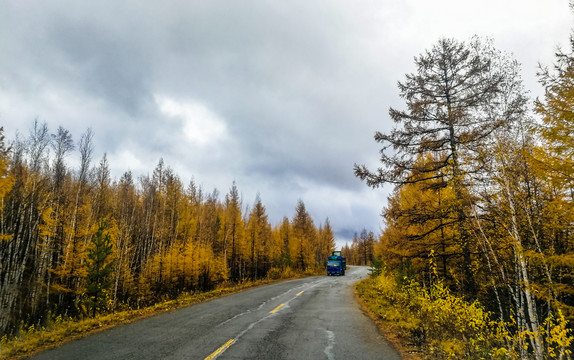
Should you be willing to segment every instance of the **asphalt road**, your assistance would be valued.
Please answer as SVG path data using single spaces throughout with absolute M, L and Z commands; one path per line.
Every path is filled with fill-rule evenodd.
M 360 310 L 353 293 L 352 284 L 368 275 L 368 268 L 352 266 L 343 277 L 320 276 L 283 282 L 242 292 L 110 329 L 38 354 L 30 359 L 216 359 L 394 359 L 401 358 L 379 334 L 375 324 Z

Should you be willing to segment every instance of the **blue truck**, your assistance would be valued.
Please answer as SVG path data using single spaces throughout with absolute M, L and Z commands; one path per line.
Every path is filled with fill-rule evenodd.
M 331 256 L 328 257 L 327 266 L 327 276 L 333 275 L 345 276 L 346 264 L 346 258 L 341 256 L 341 251 L 334 251 Z

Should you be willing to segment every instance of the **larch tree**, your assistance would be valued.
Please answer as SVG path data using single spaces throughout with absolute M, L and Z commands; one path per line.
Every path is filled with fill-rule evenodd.
M 78 170 L 77 177 L 71 186 L 74 188 L 75 196 L 74 203 L 70 222 L 67 242 L 69 245 L 66 257 L 69 257 L 69 270 L 71 281 L 71 285 L 76 297 L 74 302 L 79 304 L 82 287 L 82 281 L 85 276 L 85 268 L 83 265 L 84 256 L 83 255 L 88 245 L 92 220 L 90 194 L 91 187 L 89 183 L 89 174 L 93 152 L 93 132 L 89 127 L 81 137 L 78 143 L 78 148 L 80 155 L 80 166 Z
M 288 218 L 284 217 L 276 232 L 277 232 L 279 239 L 279 243 L 281 247 L 281 254 L 280 264 L 283 269 L 292 266 L 292 259 L 290 251 L 290 245 L 293 240 L 292 237 L 292 230 L 290 222 Z
M 224 255 L 227 260 L 227 266 L 230 270 L 230 277 L 232 281 L 237 281 L 243 278 L 242 266 L 244 249 L 244 234 L 243 230 L 244 224 L 241 211 L 241 201 L 237 187 L 234 181 L 229 192 L 225 197 L 224 208 L 224 222 L 223 227 L 224 231 L 223 238 L 223 251 Z
M 133 284 L 136 267 L 134 250 L 134 246 L 137 242 L 137 234 L 136 230 L 137 224 L 137 220 L 141 212 L 141 207 L 138 200 L 132 173 L 128 171 L 121 176 L 116 188 L 116 196 L 114 196 L 114 211 L 118 226 L 118 234 L 116 248 L 116 260 L 114 263 L 114 284 L 112 296 L 115 305 L 119 298 L 128 298 L 133 290 Z
M 57 306 L 63 308 L 70 308 L 75 295 L 70 283 L 72 279 L 69 263 L 67 256 L 70 251 L 69 237 L 68 234 L 72 231 L 68 225 L 71 215 L 71 208 L 72 204 L 70 191 L 71 189 L 71 178 L 70 173 L 65 163 L 66 159 L 75 148 L 71 133 L 67 130 L 60 126 L 56 132 L 52 136 L 51 146 L 53 151 L 52 180 L 52 198 L 51 205 L 54 218 L 50 248 L 51 254 L 50 259 L 49 290 L 55 299 Z
M 4 140 L 3 127 L 0 127 L 0 242 L 9 239 L 13 236 L 7 232 L 5 226 L 6 224 L 4 220 L 4 200 L 5 196 L 9 193 L 14 185 L 14 178 L 10 175 L 9 170 L 9 166 L 10 162 L 9 153 L 10 149 L 6 145 Z
M 299 200 L 296 207 L 296 212 L 292 221 L 292 231 L 293 237 L 290 246 L 291 257 L 294 262 L 295 267 L 304 271 L 308 268 L 315 266 L 314 261 L 313 246 L 316 242 L 316 230 L 312 219 L 307 211 L 303 201 Z
M 454 189 L 457 201 L 455 205 L 460 252 L 462 257 L 463 291 L 470 298 L 476 298 L 476 284 L 473 274 L 472 255 L 473 247 L 468 228 L 471 176 L 480 172 L 477 160 L 481 147 L 488 146 L 492 134 L 498 129 L 516 121 L 524 114 L 526 99 L 522 93 L 516 63 L 509 60 L 487 42 L 475 38 L 469 43 L 448 39 L 442 39 L 428 51 L 415 58 L 416 72 L 406 75 L 405 81 L 398 83 L 400 95 L 406 102 L 406 110 L 390 109 L 389 114 L 397 126 L 386 134 L 379 132 L 375 133 L 375 140 L 383 145 L 380 160 L 383 166 L 372 172 L 363 165 L 355 165 L 355 175 L 372 187 L 378 187 L 386 182 L 400 186 L 415 182 L 426 182 L 439 179 Z M 417 161 L 418 155 L 433 154 L 433 161 L 421 167 Z
M 374 246 L 375 238 L 373 232 L 369 232 L 365 229 L 363 229 L 360 234 L 358 240 L 359 238 L 358 247 L 358 259 L 359 265 L 369 265 L 373 258 L 374 254 Z
M 329 218 L 326 218 L 324 223 L 319 227 L 318 234 L 318 245 L 316 251 L 316 263 L 322 265 L 326 263 L 327 259 L 335 249 L 336 245 L 335 238 L 330 222 Z
M 547 301 L 548 312 L 553 313 L 559 308 L 571 323 L 574 318 L 572 279 L 571 275 L 574 270 L 574 97 L 574 32 L 571 32 L 569 50 L 559 49 L 555 55 L 555 64 L 550 68 L 541 66 L 538 75 L 539 81 L 544 88 L 544 97 L 535 101 L 535 109 L 542 121 L 534 128 L 541 141 L 528 155 L 529 164 L 538 178 L 543 181 L 543 191 L 532 191 L 532 186 L 528 187 L 529 200 L 527 204 L 530 235 L 527 239 L 530 252 L 526 255 L 535 259 L 539 276 L 534 280 L 538 283 L 533 285 L 535 293 Z M 570 4 L 571 10 L 574 11 L 574 4 Z
M 565 187 L 571 199 L 574 199 L 574 35 L 572 35 L 570 41 L 571 48 L 569 53 L 559 50 L 556 55 L 556 61 L 553 68 L 542 67 L 538 74 L 540 83 L 544 86 L 545 91 L 544 98 L 536 100 L 536 112 L 542 116 L 543 122 L 538 130 L 544 143 L 543 152 L 539 154 L 539 160 L 542 166 L 546 167 L 551 180 L 556 184 L 560 184 Z
M 104 218 L 111 211 L 112 201 L 111 176 L 111 171 L 109 166 L 109 162 L 106 155 L 105 152 L 95 171 L 94 193 L 93 206 L 93 215 L 95 220 Z
M 181 238 L 182 256 L 182 270 L 181 289 L 191 290 L 195 287 L 197 283 L 194 279 L 196 278 L 197 260 L 195 250 L 198 240 L 196 237 L 202 200 L 202 193 L 201 188 L 196 185 L 193 179 L 188 185 L 184 195 L 184 199 L 181 205 L 179 228 L 178 234 Z
M 329 247 L 333 237 L 328 223 L 318 232 L 301 201 L 292 225 L 287 217 L 272 230 L 265 207 L 259 197 L 251 210 L 243 209 L 235 183 L 222 202 L 217 189 L 207 196 L 192 182 L 185 190 L 180 180 L 161 160 L 151 176 L 141 176 L 137 182 L 129 171 L 113 181 L 106 155 L 91 169 L 92 133 L 88 130 L 77 144 L 80 162 L 77 169 L 70 168 L 65 161 L 74 146 L 70 133 L 60 127 L 53 138 L 46 125 L 36 121 L 27 139 L 16 138 L 8 152 L 0 133 L 0 335 L 14 335 L 20 328 L 32 325 L 46 325 L 52 319 L 60 315 L 75 317 L 81 313 L 93 315 L 99 311 L 150 305 L 157 301 L 178 296 L 183 291 L 209 290 L 229 280 L 239 282 L 249 278 L 292 276 L 289 266 L 313 270 L 317 262 L 317 254 Z
M 268 217 L 264 206 L 259 195 L 257 195 L 254 205 L 249 215 L 247 226 L 247 232 L 250 263 L 251 279 L 258 279 L 265 275 L 270 268 L 271 263 L 269 255 L 272 249 L 272 234 L 271 227 L 268 222 Z
M 459 252 L 455 238 L 457 217 L 453 205 L 456 201 L 452 187 L 446 186 L 442 178 L 438 177 L 436 179 L 425 182 L 413 182 L 396 189 L 388 198 L 388 205 L 383 211 L 382 215 L 386 225 L 377 248 L 376 255 L 381 257 L 390 264 L 396 264 L 407 260 L 424 268 L 431 250 L 440 258 L 440 269 L 444 279 L 448 279 L 450 275 L 448 267 L 454 263 L 449 259 L 455 257 Z M 421 167 L 432 162 L 431 153 L 420 157 L 417 161 Z
M 220 237 L 222 212 L 222 206 L 217 200 L 219 192 L 215 190 L 207 196 L 202 207 L 198 229 L 198 234 L 200 241 L 199 246 L 200 250 L 204 255 L 200 264 L 199 275 L 199 288 L 203 290 L 210 290 L 216 283 L 219 275 L 225 271 L 224 268 Z M 241 277 L 244 272 L 244 264 L 240 262 L 239 266 L 239 276 Z M 221 259 L 215 257 L 219 254 Z

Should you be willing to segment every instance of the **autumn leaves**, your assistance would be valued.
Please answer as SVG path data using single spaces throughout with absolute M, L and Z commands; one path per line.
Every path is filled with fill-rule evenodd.
M 376 248 L 378 253 L 391 268 L 414 268 L 411 279 L 428 285 L 440 281 L 467 300 L 478 300 L 504 322 L 514 324 L 509 331 L 520 335 L 515 346 L 523 349 L 518 353 L 540 359 L 548 350 L 549 338 L 541 325 L 555 314 L 565 314 L 568 321 L 574 319 L 571 275 L 574 270 L 571 260 L 574 256 L 572 225 L 574 221 L 573 193 L 574 76 L 573 53 L 559 53 L 554 70 L 543 69 L 538 76 L 546 91 L 544 99 L 536 100 L 537 118 L 533 118 L 526 93 L 522 86 L 517 63 L 493 47 L 491 42 L 474 38 L 468 43 L 445 38 L 414 60 L 418 70 L 399 83 L 400 96 L 405 100 L 405 110 L 390 109 L 390 116 L 397 126 L 387 134 L 377 133 L 375 139 L 382 144 L 381 168 L 373 171 L 361 165 L 355 166 L 355 174 L 373 188 L 388 182 L 397 185 L 383 213 L 386 227 Z M 433 272 L 429 267 L 432 253 Z M 559 350 L 564 356 L 566 348 Z
M 161 159 L 151 175 L 135 178 L 129 170 L 117 179 L 112 179 L 106 155 L 96 165 L 92 164 L 93 134 L 88 130 L 76 145 L 68 131 L 60 128 L 52 135 L 46 125 L 35 122 L 28 138 L 15 140 L 9 150 L 3 139 L 0 143 L 0 191 L 1 207 L 0 230 L 0 334 L 12 333 L 23 324 L 43 324 L 48 317 L 62 315 L 69 317 L 92 316 L 99 312 L 141 307 L 174 297 L 183 292 L 209 290 L 226 284 L 269 278 L 291 277 L 297 273 L 321 271 L 328 256 L 334 248 L 334 235 L 328 220 L 317 226 L 307 211 L 303 202 L 299 201 L 292 219 L 284 218 L 280 224 L 270 224 L 265 206 L 258 196 L 250 207 L 244 203 L 235 184 L 223 198 L 215 191 L 207 193 L 192 181 L 186 185 Z M 71 168 L 66 165 L 66 156 L 77 149 L 80 154 L 79 168 Z

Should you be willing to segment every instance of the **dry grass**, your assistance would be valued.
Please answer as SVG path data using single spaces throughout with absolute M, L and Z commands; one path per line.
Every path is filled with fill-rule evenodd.
M 355 295 L 364 313 L 365 313 L 376 323 L 381 334 L 401 356 L 404 360 L 421 360 L 424 358 L 418 355 L 419 349 L 410 343 L 410 335 L 402 328 L 397 326 L 396 321 L 386 319 L 382 316 L 381 311 L 382 304 L 373 302 L 371 297 L 368 301 L 365 292 L 372 290 L 370 285 L 365 283 L 368 279 L 358 282 L 355 286 Z M 385 307 L 388 309 L 393 307 Z

